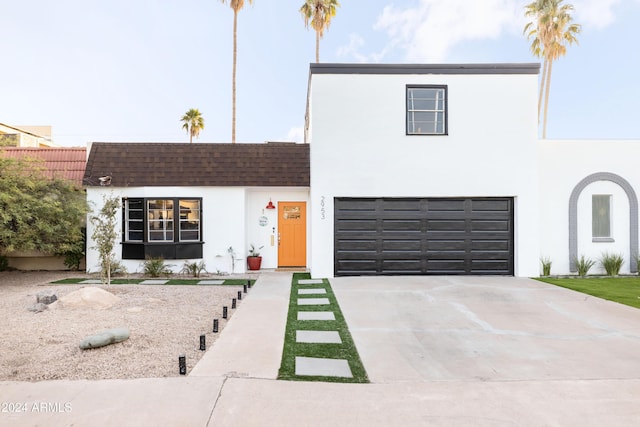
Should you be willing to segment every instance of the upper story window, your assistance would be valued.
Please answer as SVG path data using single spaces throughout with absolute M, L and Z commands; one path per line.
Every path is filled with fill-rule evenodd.
M 594 240 L 611 241 L 611 195 L 602 195 L 594 194 L 592 197 L 592 236 Z
M 448 131 L 447 126 L 447 86 L 423 86 L 407 86 L 406 101 L 407 135 L 446 135 Z

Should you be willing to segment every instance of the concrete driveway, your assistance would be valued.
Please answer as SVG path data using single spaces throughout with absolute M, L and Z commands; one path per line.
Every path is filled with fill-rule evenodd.
M 640 310 L 601 300 L 531 280 L 496 277 L 367 277 L 330 279 L 372 384 L 349 384 L 275 380 L 280 364 L 292 276 L 284 273 L 261 273 L 259 280 L 216 341 L 188 377 L 126 380 L 18 382 L 0 381 L 0 403 L 58 403 L 70 405 L 70 412 L 53 409 L 20 413 L 0 410 L 0 426 L 67 426 L 71 425 L 124 426 L 296 426 L 595 426 L 640 426 Z
M 360 277 L 331 279 L 331 283 L 370 379 L 374 383 L 388 383 L 445 380 L 479 381 L 640 379 L 640 310 L 528 279 L 507 277 L 422 277 Z

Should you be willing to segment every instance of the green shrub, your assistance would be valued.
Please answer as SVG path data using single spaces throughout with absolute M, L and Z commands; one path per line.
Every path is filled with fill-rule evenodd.
M 609 254 L 608 252 L 604 252 L 601 257 L 600 262 L 602 266 L 606 272 L 608 276 L 617 276 L 624 262 L 623 256 L 620 254 Z
M 586 276 L 591 268 L 595 265 L 595 261 L 582 255 L 580 258 L 575 260 L 578 270 L 578 275 L 582 277 Z
M 190 274 L 194 277 L 200 277 L 201 272 L 204 271 L 206 272 L 205 263 L 202 259 L 199 263 L 195 262 L 190 263 L 186 260 L 181 270 L 182 274 Z
M 7 257 L 3 255 L 0 255 L 0 271 L 5 271 L 9 269 L 9 262 Z
M 110 275 L 113 276 L 122 275 L 126 275 L 128 272 L 126 268 L 121 261 L 116 260 L 112 260 L 110 264 Z
M 543 276 L 550 276 L 552 262 L 549 257 L 544 257 L 540 259 L 542 266 Z
M 77 271 L 80 269 L 80 265 L 84 256 L 84 251 L 69 251 L 64 254 L 64 264 L 69 270 L 73 271 Z
M 144 275 L 156 278 L 162 276 L 162 275 L 167 276 L 171 274 L 172 272 L 169 265 L 167 265 L 162 257 L 147 257 L 144 263 Z

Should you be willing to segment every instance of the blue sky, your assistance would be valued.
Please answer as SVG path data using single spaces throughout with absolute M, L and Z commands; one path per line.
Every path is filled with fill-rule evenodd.
M 205 128 L 196 142 L 230 142 L 231 128 L 232 10 L 217 0 L 56 0 L 22 0 L 3 3 L 0 31 L 3 64 L 0 70 L 0 122 L 13 125 L 52 125 L 54 142 L 66 146 L 83 145 L 90 141 L 189 141 L 178 119 L 190 108 L 199 108 L 205 119 Z M 529 1 L 513 0 L 344 0 L 321 44 L 320 62 L 450 63 L 537 62 L 529 50 L 529 43 L 521 33 L 525 22 L 523 7 Z M 575 6 L 575 21 L 583 25 L 579 46 L 570 47 L 568 54 L 554 65 L 547 138 L 640 138 L 640 50 L 637 24 L 640 20 L 640 0 L 564 0 Z M 302 140 L 309 64 L 314 60 L 314 32 L 306 30 L 298 10 L 303 0 L 256 0 L 239 13 L 237 142 Z

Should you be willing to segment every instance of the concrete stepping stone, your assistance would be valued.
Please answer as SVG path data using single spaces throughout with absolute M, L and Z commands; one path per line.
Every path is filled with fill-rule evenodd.
M 353 376 L 347 360 L 341 359 L 312 358 L 310 357 L 296 357 L 295 362 L 295 374 L 302 376 L 317 376 L 340 377 L 352 378 Z
M 298 284 L 301 285 L 319 284 L 323 284 L 324 283 L 322 279 L 300 279 L 302 280 L 298 280 Z
M 296 342 L 301 343 L 316 343 L 323 344 L 327 343 L 334 344 L 341 344 L 342 342 L 339 333 L 336 331 L 318 331 L 296 330 Z
M 196 283 L 199 285 L 220 285 L 224 284 L 224 280 L 202 280 Z
M 328 298 L 298 298 L 297 303 L 297 305 L 330 305 L 330 302 Z
M 298 289 L 298 294 L 301 295 L 321 294 L 326 294 L 326 289 L 322 288 L 318 288 L 314 289 Z
M 167 280 L 145 280 L 139 283 L 142 285 L 160 285 L 165 284 L 169 281 Z
M 297 320 L 335 320 L 334 312 L 330 311 L 298 311 L 297 316 Z
M 86 279 L 88 280 L 84 280 L 80 282 L 78 283 L 80 284 L 100 284 L 102 283 L 101 280 L 97 279 Z

